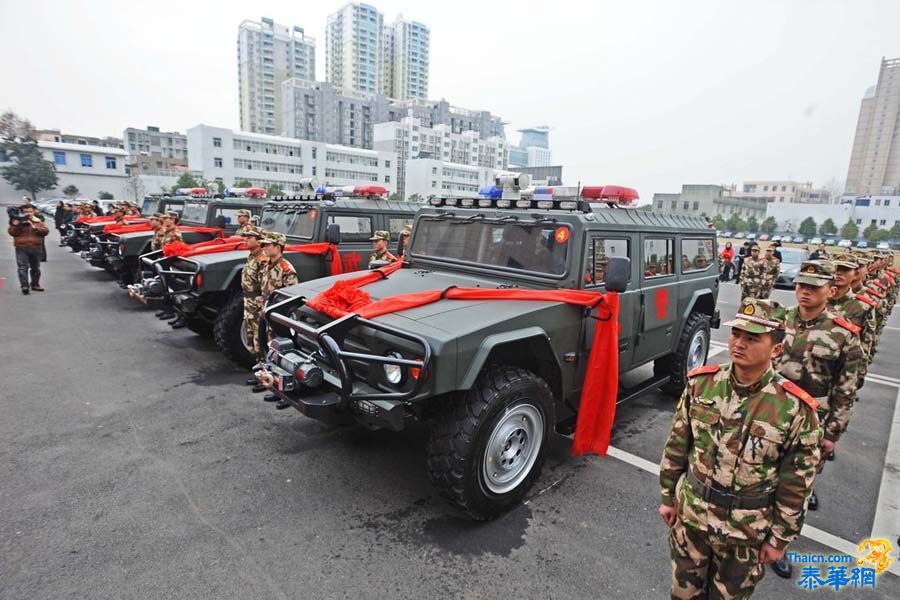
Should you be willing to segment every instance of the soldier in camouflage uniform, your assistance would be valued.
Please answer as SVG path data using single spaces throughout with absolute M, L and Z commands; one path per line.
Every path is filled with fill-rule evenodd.
M 178 217 L 178 213 L 171 211 L 165 213 L 163 220 L 162 234 L 160 237 L 160 247 L 162 248 L 167 244 L 176 241 L 182 241 L 181 235 L 178 231 L 176 224 Z
M 263 235 L 263 231 L 252 226 L 241 231 L 240 235 L 245 237 L 248 250 L 250 251 L 242 271 L 241 281 L 244 309 L 244 323 L 246 336 L 252 347 L 254 356 L 258 359 L 262 358 L 259 340 L 259 320 L 263 306 L 262 286 L 263 282 L 263 274 L 267 261 L 259 242 Z M 253 378 L 251 383 L 255 384 L 257 379 Z
M 861 388 L 864 383 L 864 378 L 873 356 L 876 327 L 875 313 L 874 309 L 878 304 L 865 294 L 855 294 L 851 288 L 860 266 L 857 258 L 850 254 L 845 254 L 836 255 L 831 262 L 835 265 L 835 279 L 828 302 L 828 309 L 835 314 L 844 318 L 859 328 L 859 338 L 863 356 L 857 388 Z
M 660 466 L 661 502 L 659 513 L 670 528 L 669 539 L 672 563 L 672 598 L 748 598 L 764 575 L 764 564 L 783 558 L 786 547 L 799 536 L 819 459 L 821 431 L 814 400 L 800 388 L 776 373 L 771 360 L 781 352 L 784 333 L 781 317 L 784 311 L 776 301 L 750 299 L 743 301 L 735 319 L 725 324 L 732 327 L 729 348 L 732 363 L 700 367 L 689 373 L 687 386 L 678 404 Z
M 387 231 L 375 231 L 373 236 L 369 239 L 373 242 L 373 253 L 369 256 L 368 268 L 372 268 L 375 261 L 386 261 L 392 263 L 398 260 L 393 254 L 388 251 L 388 245 L 390 242 L 390 233 Z
M 253 230 L 253 224 L 251 223 L 252 213 L 246 209 L 239 209 L 237 213 L 238 228 L 235 235 L 243 235 L 243 232 L 247 232 Z
M 760 292 L 760 287 L 765 276 L 765 270 L 766 264 L 764 259 L 760 258 L 758 245 L 754 245 L 751 249 L 750 256 L 745 258 L 742 266 L 739 280 L 739 284 L 741 288 L 741 300 L 748 298 L 756 298 Z
M 280 233 L 267 232 L 260 242 L 267 261 L 263 265 L 262 285 L 263 298 L 262 303 L 264 307 L 267 299 L 275 290 L 299 283 L 296 271 L 290 262 L 283 258 L 283 250 L 286 243 L 286 236 Z M 291 406 L 287 402 L 281 401 L 273 394 L 268 394 L 264 397 L 264 401 L 278 401 L 275 409 L 282 410 Z M 253 389 L 260 392 L 259 388 Z
M 827 310 L 827 304 L 834 278 L 834 265 L 829 261 L 804 261 L 795 280 L 798 305 L 787 310 L 785 317 L 785 340 L 783 353 L 777 363 L 778 372 L 807 391 L 817 401 L 819 417 L 823 427 L 822 458 L 826 459 L 834 450 L 836 444 L 848 426 L 857 395 L 857 387 L 864 359 L 859 337 L 860 329 L 846 319 Z M 809 510 L 818 509 L 818 500 L 814 492 L 811 496 Z
M 780 274 L 780 266 L 781 262 L 775 255 L 775 249 L 773 245 L 766 248 L 764 260 L 766 264 L 763 270 L 764 274 L 759 290 L 757 298 L 769 298 L 774 285 Z
M 163 219 L 162 213 L 153 213 L 149 218 L 149 222 L 152 232 L 150 246 L 151 244 L 151 251 L 156 251 L 162 249 L 159 240 L 159 234 L 162 229 Z

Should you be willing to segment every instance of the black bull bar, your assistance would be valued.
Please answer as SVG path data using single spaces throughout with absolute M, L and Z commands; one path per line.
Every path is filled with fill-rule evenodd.
M 318 344 L 319 351 L 337 371 L 341 384 L 340 393 L 345 405 L 358 400 L 383 400 L 406 401 L 421 393 L 432 359 L 432 349 L 427 340 L 420 336 L 352 314 L 337 319 L 317 328 L 292 318 L 287 314 L 307 303 L 305 297 L 296 296 L 268 306 L 264 311 L 264 320 L 273 333 L 294 339 L 295 334 Z M 348 361 L 394 365 L 420 369 L 420 373 L 409 391 L 372 393 L 368 392 L 354 392 L 352 372 Z M 423 358 L 419 360 L 348 351 L 342 347 L 349 332 L 356 327 L 366 327 L 413 343 L 421 348 Z

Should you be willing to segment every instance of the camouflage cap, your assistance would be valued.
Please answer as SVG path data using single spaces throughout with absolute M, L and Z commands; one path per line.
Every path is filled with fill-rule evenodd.
M 793 283 L 810 285 L 820 287 L 834 281 L 835 265 L 831 261 L 823 260 L 814 260 L 810 261 L 802 261 L 798 273 Z
M 408 224 L 407 224 L 403 226 L 401 233 L 401 235 L 409 235 L 411 234 L 412 226 Z
M 248 217 L 248 218 L 252 216 L 252 214 L 250 210 L 246 209 L 241 209 L 236 212 L 238 217 L 243 216 Z
M 864 252 L 857 250 L 851 252 L 851 256 L 856 259 L 859 266 L 865 266 L 869 265 L 872 261 L 870 256 Z
M 164 218 L 166 216 L 162 213 L 160 212 L 156 212 L 149 216 L 150 219 L 155 219 L 160 220 Z
M 286 236 L 283 234 L 275 232 L 265 232 L 260 241 L 261 244 L 277 244 L 283 247 L 286 243 Z
M 178 214 L 177 212 L 172 211 L 168 211 L 164 214 L 164 218 L 168 218 L 177 219 L 179 215 Z
M 370 241 L 374 241 L 381 240 L 385 241 L 390 242 L 390 235 L 388 231 L 380 230 L 374 232 L 373 236 L 370 239 Z
M 755 244 L 751 246 L 750 250 L 751 252 L 760 250 L 760 246 Z
M 844 267 L 850 269 L 856 269 L 860 266 L 857 257 L 847 253 L 842 253 L 831 257 L 828 259 L 837 267 Z
M 725 325 L 752 333 L 767 333 L 784 328 L 785 308 L 775 300 L 747 298 L 742 302 L 734 319 L 725 323 Z
M 266 232 L 258 227 L 249 227 L 239 232 L 238 235 L 245 237 L 254 237 L 261 240 L 262 238 L 266 236 Z

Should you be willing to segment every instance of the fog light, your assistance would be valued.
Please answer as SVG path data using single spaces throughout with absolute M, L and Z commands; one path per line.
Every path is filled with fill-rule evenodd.
M 387 381 L 393 385 L 399 385 L 403 377 L 403 369 L 401 365 L 384 364 L 384 371 Z M 395 352 L 390 352 L 385 356 L 396 358 L 402 358 L 402 356 Z

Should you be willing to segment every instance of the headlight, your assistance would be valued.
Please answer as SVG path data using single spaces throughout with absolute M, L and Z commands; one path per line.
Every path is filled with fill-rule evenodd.
M 384 370 L 385 376 L 388 382 L 393 385 L 399 385 L 403 377 L 403 367 L 399 365 L 384 364 Z M 386 356 L 397 358 L 402 358 L 402 356 L 395 352 L 389 352 Z

